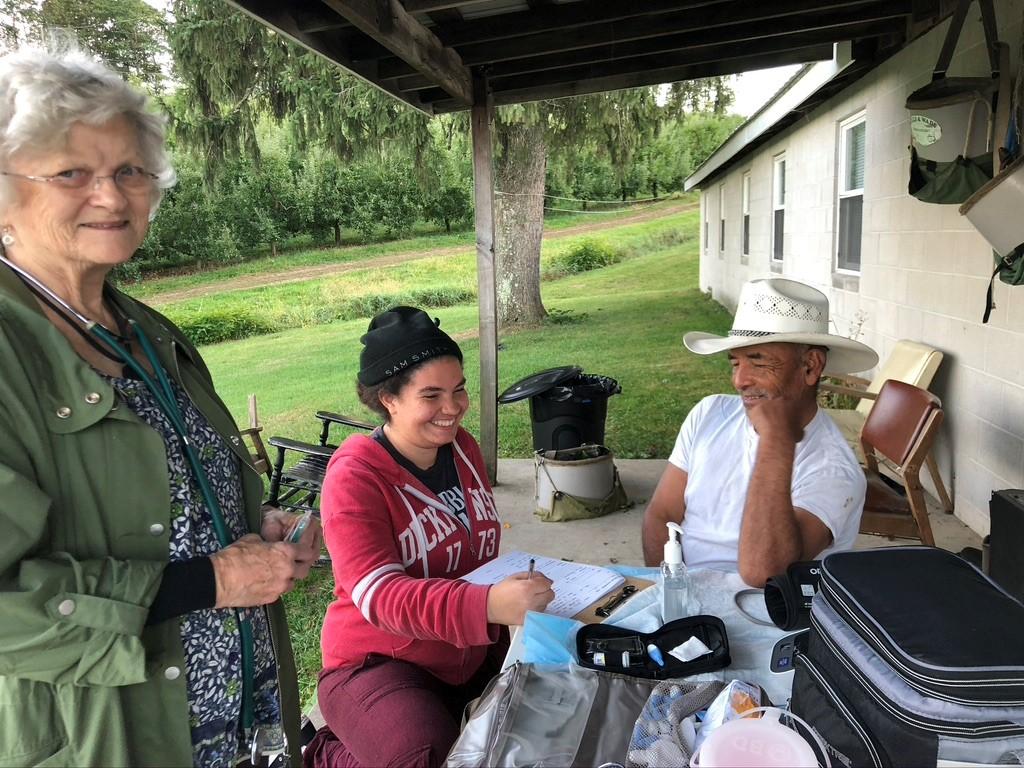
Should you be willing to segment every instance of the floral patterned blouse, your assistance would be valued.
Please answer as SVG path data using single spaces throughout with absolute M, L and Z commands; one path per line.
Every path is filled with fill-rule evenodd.
M 241 721 L 242 691 L 242 666 L 239 618 L 248 616 L 253 627 L 255 680 L 255 724 L 260 730 L 260 741 L 267 749 L 283 744 L 276 666 L 266 612 L 261 609 L 209 609 L 190 612 L 179 617 L 185 660 L 194 765 L 208 767 L 231 766 L 249 754 L 251 734 L 243 732 Z M 181 442 L 152 392 L 143 382 L 127 378 L 104 376 L 132 412 L 162 435 L 166 446 L 172 516 L 169 561 L 182 561 L 209 555 L 221 548 L 214 531 L 212 515 L 196 483 Z M 238 459 L 174 380 L 171 381 L 190 440 L 199 456 L 234 540 L 247 532 Z

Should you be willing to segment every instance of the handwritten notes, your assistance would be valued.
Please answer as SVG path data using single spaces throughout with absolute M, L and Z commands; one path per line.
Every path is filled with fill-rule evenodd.
M 494 584 L 513 574 L 527 572 L 531 557 L 535 562 L 535 571 L 552 580 L 555 598 L 548 606 L 546 613 L 567 617 L 575 616 L 594 602 L 622 584 L 625 580 L 623 576 L 609 569 L 597 566 L 572 562 L 516 551 L 504 554 L 462 577 L 466 581 L 477 584 Z

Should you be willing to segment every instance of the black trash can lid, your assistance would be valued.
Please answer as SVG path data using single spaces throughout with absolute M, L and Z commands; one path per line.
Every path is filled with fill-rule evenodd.
M 582 372 L 582 368 L 578 366 L 565 366 L 548 369 L 532 375 L 517 382 L 505 390 L 497 399 L 498 403 L 504 404 L 519 401 L 545 392 L 576 377 Z

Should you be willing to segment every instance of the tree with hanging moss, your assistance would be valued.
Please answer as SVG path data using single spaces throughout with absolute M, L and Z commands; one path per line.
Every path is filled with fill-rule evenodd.
M 175 115 L 175 132 L 185 144 L 204 152 L 210 178 L 226 159 L 243 152 L 259 161 L 256 124 L 263 115 L 288 126 L 298 147 L 323 146 L 345 161 L 368 153 L 382 159 L 395 152 L 417 157 L 430 142 L 426 116 L 404 106 L 317 55 L 298 46 L 219 0 L 175 0 L 172 7 L 175 19 L 168 36 L 177 78 L 183 87 L 180 108 Z

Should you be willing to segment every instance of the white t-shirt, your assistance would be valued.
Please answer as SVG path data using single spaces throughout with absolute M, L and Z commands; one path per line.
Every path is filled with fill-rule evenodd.
M 690 411 L 681 428 L 669 461 L 688 474 L 685 493 L 684 540 L 684 558 L 687 565 L 737 570 L 739 536 L 748 487 L 755 460 L 759 437 L 747 417 L 740 396 L 714 395 L 705 398 Z M 820 409 L 804 431 L 804 437 L 796 446 L 791 493 L 793 506 L 806 510 L 820 519 L 832 533 L 833 543 L 821 556 L 834 551 L 851 549 L 857 536 L 865 497 L 866 483 L 863 471 L 837 426 L 825 412 Z

